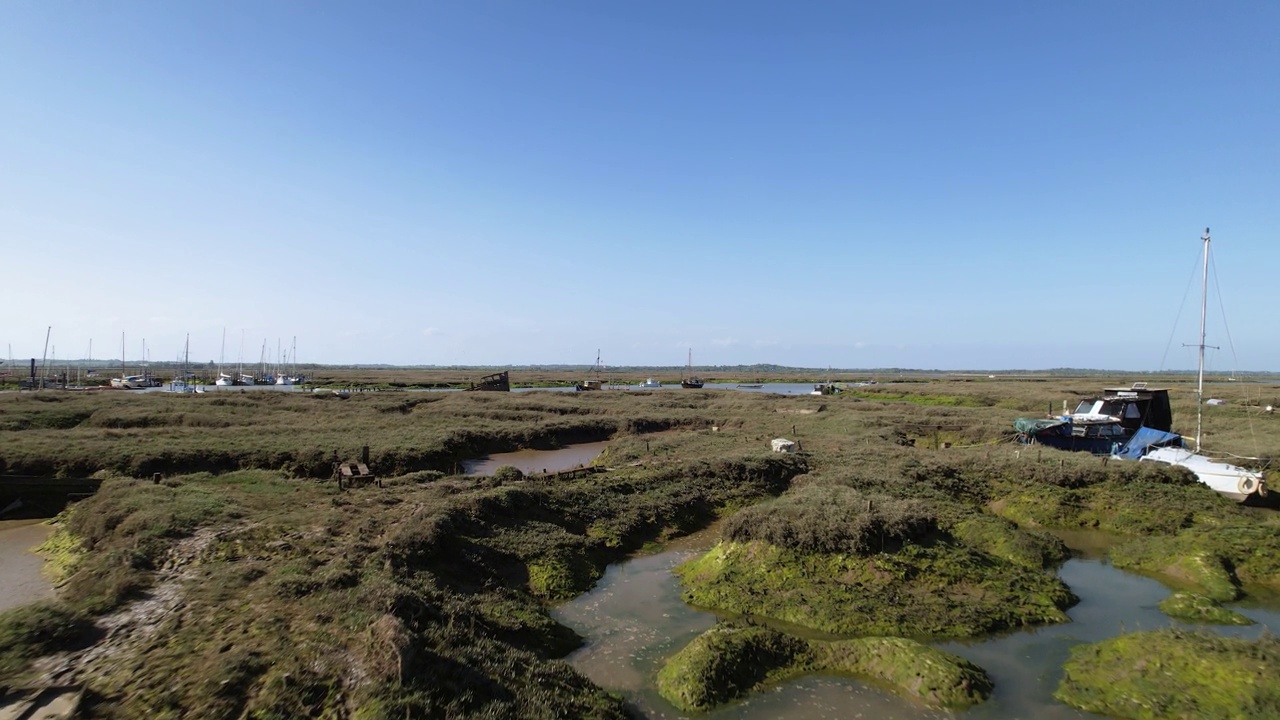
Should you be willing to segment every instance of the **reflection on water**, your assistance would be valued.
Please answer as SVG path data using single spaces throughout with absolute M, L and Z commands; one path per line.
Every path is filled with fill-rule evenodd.
M 1069 708 L 1051 698 L 1071 647 L 1124 633 L 1181 625 L 1161 613 L 1156 606 L 1171 592 L 1155 580 L 1119 571 L 1097 556 L 1109 538 L 1087 533 L 1063 538 L 1076 550 L 1091 553 L 1064 563 L 1059 575 L 1082 600 L 1068 612 L 1072 623 L 1025 630 L 982 640 L 936 644 L 941 649 L 964 657 L 985 668 L 996 684 L 991 700 L 959 714 L 929 709 L 868 684 L 847 678 L 807 676 L 699 717 L 742 720 L 844 718 L 882 718 L 889 720 L 947 718 L 1047 720 L 1073 720 L 1102 717 Z M 684 605 L 672 568 L 710 547 L 717 535 L 713 529 L 690 537 L 658 554 L 637 558 L 611 566 L 593 591 L 553 610 L 555 618 L 588 638 L 587 645 L 569 657 L 570 662 L 599 686 L 622 693 L 648 718 L 686 718 L 657 694 L 653 682 L 661 663 L 714 623 L 715 615 Z M 1232 606 L 1259 623 L 1248 627 L 1212 628 L 1216 632 L 1252 639 L 1268 629 L 1280 629 L 1280 612 L 1273 608 Z
M 0 520 L 0 611 L 53 596 L 53 587 L 40 572 L 44 561 L 31 551 L 46 539 L 51 529 L 40 520 Z
M 534 473 L 557 472 L 587 465 L 604 451 L 608 441 L 575 444 L 554 450 L 520 450 L 515 452 L 494 454 L 476 459 L 463 461 L 462 465 L 465 475 L 489 475 L 499 467 L 506 465 L 514 466 L 526 474 Z

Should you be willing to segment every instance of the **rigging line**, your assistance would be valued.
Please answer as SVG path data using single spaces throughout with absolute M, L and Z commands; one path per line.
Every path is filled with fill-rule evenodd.
M 1210 254 L 1210 266 L 1212 270 L 1214 288 L 1229 349 L 1231 353 L 1233 366 L 1232 374 L 1233 378 L 1240 368 L 1229 327 L 1216 266 L 1216 259 Z M 1246 416 L 1250 438 L 1252 442 L 1254 452 L 1257 453 L 1261 443 L 1258 437 L 1257 428 L 1252 415 L 1246 412 Z M 1248 407 L 1248 390 L 1246 387 L 1245 398 L 1245 406 Z
M 1186 304 L 1186 302 L 1197 274 L 1200 258 L 1196 258 L 1196 261 L 1192 263 L 1192 269 L 1188 279 L 1188 283 L 1181 301 L 1176 318 L 1163 354 L 1160 363 L 1159 370 L 1163 372 L 1166 368 L 1166 362 L 1169 351 L 1173 344 L 1173 340 L 1176 335 L 1180 321 L 1181 316 Z
M 1225 333 L 1228 341 L 1228 347 L 1231 351 L 1233 362 L 1233 368 L 1232 375 L 1239 369 L 1238 358 L 1237 358 L 1226 315 L 1216 268 L 1216 262 L 1211 254 L 1210 260 L 1210 264 L 1213 276 L 1215 294 L 1217 299 Z

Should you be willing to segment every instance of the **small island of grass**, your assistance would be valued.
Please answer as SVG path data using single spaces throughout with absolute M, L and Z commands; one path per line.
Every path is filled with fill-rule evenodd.
M 985 671 L 965 660 L 914 641 L 900 638 L 863 638 L 831 642 L 804 640 L 765 627 L 721 624 L 705 632 L 669 660 L 658 674 L 658 688 L 663 697 L 684 711 L 705 710 L 743 696 L 756 689 L 803 673 L 830 673 L 850 675 L 881 684 L 901 694 L 935 707 L 963 708 L 986 700 L 993 686 Z
M 742 615 L 772 618 L 835 634 L 927 638 L 961 638 L 1016 627 L 1068 621 L 1064 610 L 1077 600 L 1070 590 L 1051 573 L 964 544 L 940 527 L 938 518 L 920 501 L 868 495 L 844 486 L 809 486 L 738 513 L 725 524 L 721 542 L 706 554 L 676 569 L 685 584 L 684 599 L 694 605 Z

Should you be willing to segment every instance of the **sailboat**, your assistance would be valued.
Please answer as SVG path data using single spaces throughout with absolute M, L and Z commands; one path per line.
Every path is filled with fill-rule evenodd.
M 169 391 L 180 393 L 195 393 L 196 387 L 190 382 L 191 376 L 189 370 L 189 333 L 184 344 L 184 354 L 182 364 L 182 373 L 181 377 L 175 377 L 170 384 Z
M 233 378 L 229 375 L 223 372 L 222 367 L 225 354 L 225 326 L 222 335 L 222 342 L 219 359 L 218 368 L 218 375 L 215 382 L 215 386 L 231 386 L 235 384 Z
M 681 387 L 688 389 L 701 389 L 705 382 L 699 377 L 693 375 L 692 371 L 691 352 L 691 347 L 688 354 L 687 367 L 684 377 L 681 380 Z
M 600 377 L 602 367 L 600 357 L 600 352 L 598 349 L 597 358 L 592 372 L 594 377 L 575 384 L 576 391 L 601 390 L 604 386 L 604 382 Z
M 1204 363 L 1205 351 L 1208 266 L 1210 247 L 1210 233 L 1207 227 L 1203 236 L 1202 300 L 1201 305 L 1196 401 L 1197 405 L 1197 418 L 1194 451 L 1186 447 L 1185 440 L 1171 442 L 1177 436 L 1147 428 L 1141 428 L 1119 453 L 1123 457 L 1141 454 L 1140 460 L 1159 462 L 1184 467 L 1191 471 L 1201 483 L 1230 498 L 1241 502 L 1265 498 L 1269 492 L 1262 472 L 1250 470 L 1201 454 L 1201 445 L 1204 399 Z

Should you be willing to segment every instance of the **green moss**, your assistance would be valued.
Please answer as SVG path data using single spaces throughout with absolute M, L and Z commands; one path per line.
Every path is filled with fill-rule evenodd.
M 1062 540 L 1048 533 L 1024 530 L 1008 520 L 987 514 L 973 514 L 957 522 L 947 529 L 958 540 L 971 547 L 1017 564 L 1035 568 L 1045 568 L 1058 565 L 1070 556 L 1070 552 Z
M 564 550 L 559 552 L 549 553 L 528 564 L 528 584 L 530 592 L 538 597 L 549 599 L 563 599 L 572 597 L 589 589 L 599 574 L 580 551 Z
M 658 673 L 657 687 L 660 694 L 681 710 L 705 710 L 744 695 L 761 685 L 793 675 L 811 658 L 807 642 L 767 628 L 720 624 L 702 634 L 669 660 Z
M 870 637 L 831 642 L 811 642 L 814 658 L 814 669 L 821 672 L 840 672 L 875 681 L 929 705 L 958 709 L 985 701 L 990 696 L 993 686 L 991 680 L 981 668 L 964 659 L 912 640 L 887 637 Z
M 1280 640 L 1267 635 L 1255 641 L 1219 637 L 1208 633 L 1169 630 L 1129 634 L 1074 648 L 1064 668 L 1064 676 L 1054 697 L 1082 710 L 1122 718 L 1221 718 L 1258 719 L 1280 717 L 1280 688 L 1272 680 L 1280 670 Z
M 1236 524 L 1216 527 L 1191 528 L 1175 535 L 1139 538 L 1112 549 L 1112 560 L 1116 567 L 1157 576 L 1173 584 L 1190 588 L 1221 602 L 1234 600 L 1242 594 L 1242 586 L 1256 585 L 1280 589 L 1280 535 L 1271 528 Z
M 74 572 L 85 555 L 85 551 L 82 539 L 68 530 L 66 520 L 67 514 L 64 510 L 52 523 L 54 529 L 34 551 L 46 560 L 42 571 L 50 577 L 55 585 L 63 582 Z
M 1184 592 L 1177 592 L 1159 604 L 1159 609 L 1167 615 L 1187 622 L 1222 625 L 1253 625 L 1253 620 L 1227 608 L 1222 607 L 1219 603 L 1211 598 L 1194 593 Z
M 903 638 L 866 638 L 832 642 L 803 640 L 766 627 L 719 624 L 701 635 L 666 662 L 658 674 L 657 685 L 660 695 L 682 710 L 707 710 L 761 688 L 802 673 L 828 673 L 847 674 L 877 683 L 932 706 L 962 708 L 983 701 L 990 695 L 992 683 L 983 670 L 960 658 Z
M 832 633 L 938 638 L 968 637 L 1002 629 L 1068 621 L 1063 611 L 1077 600 L 1059 578 L 953 543 L 940 541 L 928 546 L 906 545 L 897 552 L 867 556 L 846 554 L 801 554 L 761 542 L 743 543 L 722 542 L 699 558 L 676 568 L 685 585 L 684 598 L 693 605 L 781 620 Z

